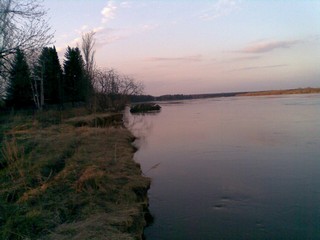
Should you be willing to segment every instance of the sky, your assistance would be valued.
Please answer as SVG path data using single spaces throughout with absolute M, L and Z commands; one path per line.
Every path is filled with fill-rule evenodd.
M 305 87 L 320 87 L 320 1 L 316 0 L 171 0 L 127 0 L 44 0 L 43 4 L 48 11 L 49 23 L 55 33 L 55 45 L 62 60 L 67 46 L 75 47 L 80 44 L 81 35 L 94 30 L 96 42 L 96 63 L 99 68 L 112 68 L 143 83 L 145 87 L 144 93 L 157 96 L 167 94 L 191 94 L 282 89 Z

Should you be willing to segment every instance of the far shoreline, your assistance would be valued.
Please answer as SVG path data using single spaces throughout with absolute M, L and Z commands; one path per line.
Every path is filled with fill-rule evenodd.
M 199 99 L 211 98 L 230 97 L 254 96 L 265 96 L 278 95 L 301 94 L 311 94 L 320 93 L 320 88 L 315 88 L 307 87 L 305 88 L 298 88 L 292 89 L 276 90 L 254 91 L 229 92 L 219 93 L 194 94 L 170 94 L 158 96 L 145 95 L 137 96 L 133 96 L 131 100 L 135 103 L 140 102 L 166 101 L 186 100 Z
M 249 92 L 237 95 L 238 96 L 259 96 L 278 95 L 283 95 L 302 94 L 311 94 L 320 93 L 320 88 L 312 88 L 308 87 L 310 88 L 299 88 L 295 89 L 277 90 L 258 91 L 253 92 Z

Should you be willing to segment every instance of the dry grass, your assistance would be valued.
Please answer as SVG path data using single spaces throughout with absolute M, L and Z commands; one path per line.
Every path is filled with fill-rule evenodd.
M 122 124 L 122 114 L 118 113 L 108 113 L 100 114 L 102 113 L 98 114 L 93 114 L 85 116 L 76 117 L 72 118 L 66 120 L 65 123 L 71 124 L 72 126 L 79 127 L 87 126 L 92 127 L 104 127 L 102 128 L 113 126 L 121 126 Z
M 0 175 L 0 239 L 129 239 L 140 239 L 145 222 L 144 215 L 147 205 L 146 193 L 151 180 L 141 176 L 140 166 L 132 160 L 134 152 L 131 142 L 133 137 L 129 131 L 121 127 L 101 127 L 97 128 L 91 125 L 79 127 L 63 119 L 60 124 L 44 124 L 32 116 L 24 120 L 19 119 L 19 124 L 12 124 L 6 129 L 2 143 L 2 149 Z M 92 116 L 72 118 L 72 123 L 85 119 L 88 122 L 92 122 Z

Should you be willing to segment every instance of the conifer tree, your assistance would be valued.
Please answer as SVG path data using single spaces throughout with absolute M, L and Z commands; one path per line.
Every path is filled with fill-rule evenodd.
M 6 102 L 8 106 L 13 107 L 17 109 L 27 108 L 33 106 L 34 106 L 32 91 L 31 86 L 31 82 L 30 71 L 24 54 L 22 50 L 17 49 L 16 53 L 10 72 L 9 82 L 7 87 L 6 94 Z
M 62 75 L 62 71 L 61 67 L 55 47 L 45 47 L 42 51 L 37 63 L 35 67 L 35 78 L 40 83 L 36 84 L 38 88 L 38 93 L 43 95 L 44 100 L 44 104 L 62 104 L 63 100 L 63 94 Z M 41 80 L 43 83 L 43 87 L 41 90 Z
M 66 100 L 73 103 L 78 102 L 82 102 L 87 100 L 88 80 L 85 76 L 84 71 L 84 64 L 82 56 L 80 51 L 78 47 L 74 48 L 68 47 L 65 54 L 64 67 L 64 89 Z

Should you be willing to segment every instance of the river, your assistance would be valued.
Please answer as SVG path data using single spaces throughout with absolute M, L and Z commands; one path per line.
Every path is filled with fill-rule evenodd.
M 313 240 L 320 239 L 320 94 L 310 94 L 308 95 L 296 95 L 218 98 L 159 103 L 163 107 L 159 113 L 136 115 L 127 114 L 127 126 L 138 138 L 135 143 L 139 149 L 135 155 L 135 160 L 140 163 L 144 174 L 153 179 L 149 192 L 150 210 L 154 218 L 153 224 L 145 230 L 146 240 L 189 240 L 198 239 L 209 240 L 213 239 L 240 240 L 283 240 L 306 239 Z

